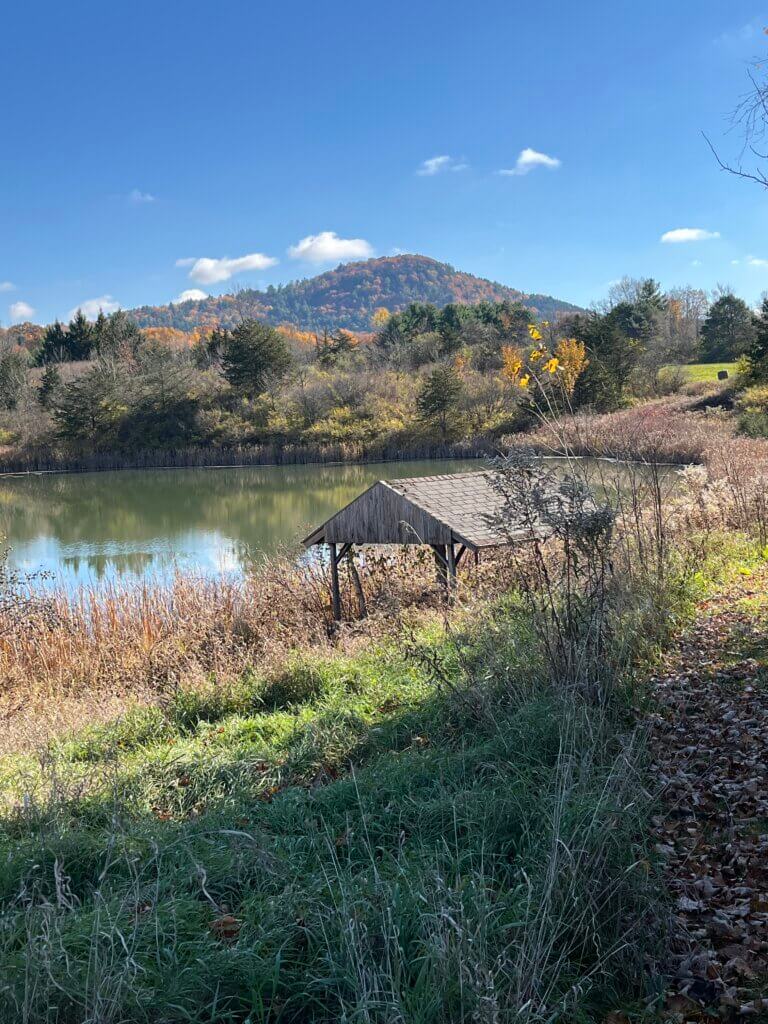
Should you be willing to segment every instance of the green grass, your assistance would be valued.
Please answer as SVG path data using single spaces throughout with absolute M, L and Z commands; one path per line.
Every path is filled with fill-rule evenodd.
M 691 383 L 710 382 L 717 381 L 717 376 L 718 372 L 723 370 L 727 371 L 729 375 L 729 379 L 735 377 L 738 367 L 738 362 L 723 362 L 721 363 L 705 363 L 683 364 L 676 368 L 682 369 L 686 377 L 686 381 Z
M 463 633 L 447 636 L 436 626 L 354 658 L 298 659 L 276 678 L 248 677 L 232 689 L 177 694 L 165 707 L 132 712 L 108 727 L 93 728 L 55 746 L 41 762 L 28 757 L 1 766 L 0 782 L 11 805 L 0 822 L 0 1020 L 64 1024 L 385 1021 L 431 1024 L 464 1021 L 551 1020 L 567 1012 L 588 1021 L 642 993 L 643 956 L 654 936 L 652 880 L 643 843 L 642 760 L 623 701 L 598 708 L 547 684 L 527 617 L 509 600 Z

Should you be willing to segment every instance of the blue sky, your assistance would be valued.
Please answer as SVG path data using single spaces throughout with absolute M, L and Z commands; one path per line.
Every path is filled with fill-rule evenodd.
M 271 4 L 230 0 L 214 5 L 173 0 L 5 4 L 0 21 L 4 47 L 0 67 L 0 323 L 9 324 L 30 307 L 42 323 L 79 306 L 161 304 L 192 288 L 212 294 L 312 275 L 350 256 L 417 251 L 518 288 L 589 304 L 622 274 L 656 276 L 664 285 L 729 283 L 752 302 L 768 287 L 768 194 L 719 170 L 700 133 L 707 131 L 728 156 L 738 151 L 738 139 L 726 134 L 728 114 L 745 89 L 747 62 L 768 47 L 758 6 L 738 0 L 676 0 L 640 5 L 619 0 L 529 4 L 510 0 L 395 0 L 377 5 L 341 0 Z M 681 242 L 661 242 L 662 235 L 685 227 L 716 236 Z

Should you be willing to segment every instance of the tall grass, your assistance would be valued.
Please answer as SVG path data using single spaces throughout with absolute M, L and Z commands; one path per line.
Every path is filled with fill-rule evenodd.
M 285 443 L 270 443 L 246 445 L 192 447 L 173 449 L 147 449 L 124 452 L 96 452 L 74 453 L 45 446 L 40 449 L 22 449 L 8 448 L 0 451 L 0 473 L 55 472 L 90 472 L 126 469 L 235 467 L 240 466 L 321 464 L 378 462 L 433 458 L 481 458 L 494 453 L 496 445 L 492 438 L 479 437 L 475 439 L 450 443 L 428 441 L 404 443 L 400 441 L 369 444 L 344 443 L 324 445 Z
M 642 750 L 625 719 L 619 694 L 597 706 L 551 684 L 523 607 L 507 599 L 473 625 L 419 632 L 413 642 L 439 659 L 453 686 L 436 690 L 428 672 L 389 641 L 353 658 L 296 664 L 284 674 L 281 689 L 255 682 L 215 702 L 192 701 L 180 692 L 151 714 L 134 712 L 120 723 L 51 749 L 39 768 L 29 764 L 17 806 L 0 828 L 0 1020 L 81 1022 L 256 1021 L 542 1021 L 609 1010 L 617 1000 L 644 994 L 643 959 L 654 957 L 661 935 L 643 841 Z M 476 715 L 478 687 L 483 687 L 493 715 Z
M 212 684 L 223 688 L 250 672 L 266 673 L 278 669 L 293 650 L 326 652 L 338 648 L 351 650 L 395 629 L 402 617 L 442 606 L 431 555 L 418 548 L 395 553 L 369 553 L 341 566 L 342 613 L 351 623 L 338 631 L 331 614 L 327 563 L 319 559 L 297 561 L 294 552 L 264 561 L 242 581 L 225 578 L 203 579 L 179 573 L 169 584 L 142 583 L 39 594 L 17 591 L 0 610 L 0 712 L 6 723 L 0 739 L 0 752 L 22 749 L 86 722 L 107 720 L 134 703 L 157 703 L 180 688 L 188 690 Z M 511 579 L 500 560 L 489 558 L 476 565 L 468 559 L 462 577 L 474 601 L 500 591 Z M 358 621 L 359 605 L 355 572 L 365 592 L 368 615 L 364 622 Z
M 21 752 L 0 761 L 4 813 L 0 825 L 0 1018 L 33 1024 L 394 1022 L 415 1023 L 598 1020 L 634 1000 L 650 1000 L 663 984 L 652 972 L 664 949 L 665 913 L 646 840 L 650 801 L 645 784 L 643 727 L 633 712 L 635 679 L 686 612 L 724 527 L 761 535 L 766 457 L 735 441 L 721 463 L 704 447 L 704 464 L 673 483 L 660 466 L 661 437 L 652 430 L 646 440 L 645 465 L 609 495 L 613 480 L 592 480 L 610 504 L 611 526 L 589 541 L 590 502 L 555 508 L 566 528 L 511 558 L 503 554 L 462 579 L 453 609 L 439 607 L 429 562 L 366 559 L 361 565 L 371 616 L 335 635 L 328 617 L 322 567 L 285 565 L 231 590 L 179 581 L 161 597 L 148 592 L 31 607 L 7 626 L 0 657 L 21 703 L 25 676 L 52 680 L 49 701 L 67 690 L 147 692 L 146 706 L 129 708 L 120 718 L 50 740 L 36 756 Z M 355 615 L 355 590 L 351 578 L 345 588 L 346 612 Z

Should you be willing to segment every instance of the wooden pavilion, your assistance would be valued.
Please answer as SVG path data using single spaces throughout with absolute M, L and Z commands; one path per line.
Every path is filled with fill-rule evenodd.
M 329 547 L 334 619 L 341 616 L 341 604 L 338 569 L 341 559 L 356 545 L 429 545 L 434 553 L 439 579 L 448 592 L 453 586 L 459 564 L 467 551 L 477 554 L 482 549 L 510 545 L 516 536 L 495 526 L 505 509 L 504 497 L 494 485 L 495 474 L 491 470 L 443 475 L 378 481 L 316 529 L 302 542 L 306 548 L 324 544 Z

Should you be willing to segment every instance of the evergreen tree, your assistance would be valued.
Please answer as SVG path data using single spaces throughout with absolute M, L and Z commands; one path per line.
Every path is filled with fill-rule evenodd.
M 61 385 L 61 376 L 56 363 L 48 363 L 45 368 L 41 378 L 37 396 L 40 404 L 44 409 L 48 410 L 52 409 L 59 389 Z
M 222 357 L 222 372 L 231 386 L 249 396 L 254 397 L 270 390 L 286 376 L 293 362 L 284 337 L 272 327 L 254 320 L 245 320 L 226 337 Z
M 61 388 L 53 411 L 60 437 L 64 440 L 81 444 L 94 449 L 108 450 L 117 447 L 119 424 L 129 408 L 129 381 L 117 365 L 98 362 L 85 373 L 75 378 Z
M 36 355 L 35 360 L 36 365 L 41 366 L 51 363 L 67 360 L 67 336 L 62 324 L 57 319 L 53 324 L 49 325 L 44 334 L 41 345 Z
M 444 307 L 438 316 L 438 330 L 442 340 L 441 348 L 444 354 L 451 355 L 461 347 L 461 328 L 462 324 L 460 310 L 456 304 L 452 303 Z
M 325 367 L 329 367 L 337 363 L 340 359 L 354 351 L 354 337 L 348 332 L 341 329 L 330 335 L 325 331 L 322 338 L 317 343 L 317 352 L 318 362 Z
M 702 360 L 712 362 L 734 360 L 751 351 L 755 338 L 755 327 L 753 315 L 744 301 L 729 292 L 718 298 L 712 305 L 701 329 L 702 345 Z
M 66 337 L 66 350 L 68 354 L 68 359 L 74 361 L 83 361 L 89 359 L 94 345 L 94 332 L 93 327 L 79 309 L 68 325 Z
M 134 321 L 130 319 L 125 311 L 119 310 L 107 317 L 101 310 L 91 330 L 91 341 L 93 350 L 102 358 L 124 358 L 130 356 L 135 356 L 144 339 L 142 333 Z
M 26 383 L 28 368 L 28 358 L 25 350 L 16 346 L 3 349 L 0 353 L 0 407 L 9 410 L 15 409 L 18 403 Z
M 463 384 L 457 370 L 452 365 L 441 365 L 432 370 L 423 380 L 417 396 L 417 408 L 422 419 L 436 421 L 439 425 L 443 441 L 447 437 L 449 416 L 458 406 L 463 390 Z

